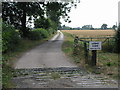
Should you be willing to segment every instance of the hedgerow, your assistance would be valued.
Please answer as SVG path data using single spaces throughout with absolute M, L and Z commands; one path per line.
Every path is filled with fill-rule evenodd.
M 2 52 L 5 52 L 9 50 L 15 50 L 13 49 L 18 46 L 16 45 L 18 44 L 20 40 L 19 33 L 15 31 L 15 28 L 14 28 L 10 25 L 3 23 L 2 24 Z
M 116 32 L 115 39 L 116 37 L 115 41 L 116 53 L 120 53 L 120 26 L 119 24 L 118 30 Z
M 41 39 L 46 38 L 50 35 L 49 34 L 47 30 L 42 28 L 36 28 L 38 29 L 31 30 L 28 35 L 28 38 L 32 40 L 37 40 Z

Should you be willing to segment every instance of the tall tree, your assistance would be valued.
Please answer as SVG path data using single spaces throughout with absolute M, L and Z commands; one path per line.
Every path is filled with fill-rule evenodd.
M 35 28 L 40 28 L 49 29 L 47 28 L 51 27 L 50 22 L 48 18 L 39 18 L 34 21 Z
M 117 27 L 116 25 L 112 25 L 114 26 L 111 28 L 115 30 Z
M 107 29 L 107 24 L 103 24 L 101 27 L 101 29 Z
M 29 15 L 29 17 L 34 17 L 36 20 L 38 17 L 43 18 L 45 17 L 44 13 L 46 13 L 47 17 L 51 19 L 54 24 L 54 25 L 56 28 L 56 30 L 59 25 L 60 27 L 60 18 L 62 17 L 64 18 L 66 22 L 72 22 L 68 19 L 70 18 L 67 13 L 69 13 L 71 9 L 71 6 L 70 7 L 69 3 L 66 3 L 62 2 L 64 3 L 60 2 L 62 3 L 54 2 L 3 2 L 2 5 L 3 10 L 2 11 L 2 17 L 4 22 L 12 25 L 16 28 L 20 29 L 21 34 L 23 37 L 27 37 L 27 34 L 29 30 L 27 29 L 26 24 L 26 19 Z M 73 5 L 76 7 L 76 3 L 75 5 L 72 1 L 71 5 Z M 30 18 L 29 19 L 30 21 Z
M 27 30 L 26 26 L 26 19 L 29 15 L 29 17 L 34 16 L 32 17 L 37 18 L 37 16 L 43 17 L 44 16 L 44 12 L 40 5 L 40 3 L 34 2 L 3 2 L 2 7 L 3 8 L 2 12 L 3 16 L 2 14 L 3 21 L 14 26 L 16 28 L 20 29 L 21 33 L 23 37 L 27 37 L 28 28 Z
M 120 24 L 116 32 L 115 39 L 116 48 L 116 52 L 120 54 Z
M 77 5 L 73 3 L 74 2 L 66 3 L 62 2 L 64 3 L 60 2 L 62 3 L 55 2 L 48 2 L 46 5 L 46 13 L 47 17 L 51 19 L 52 21 L 56 23 L 57 27 L 59 27 L 61 23 L 60 22 L 60 18 L 64 18 L 65 22 L 66 22 L 70 23 L 71 21 L 69 20 L 70 16 L 69 18 L 68 13 L 71 11 L 71 7 L 73 6 L 73 4 L 76 6 Z M 71 5 L 69 4 L 71 3 Z

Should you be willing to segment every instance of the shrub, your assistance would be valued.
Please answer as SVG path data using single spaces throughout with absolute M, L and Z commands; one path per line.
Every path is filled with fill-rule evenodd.
M 39 40 L 45 38 L 47 38 L 49 35 L 47 31 L 47 30 L 40 28 L 36 28 L 38 29 L 35 29 L 29 32 L 28 38 L 32 40 Z
M 116 32 L 115 39 L 116 37 L 115 41 L 115 45 L 116 49 L 115 51 L 116 53 L 120 53 L 120 26 L 119 24 L 118 30 Z
M 14 49 L 17 45 L 18 44 L 20 39 L 19 36 L 18 32 L 16 32 L 14 28 L 11 26 L 7 24 L 3 23 L 2 24 L 2 31 L 3 29 L 2 36 L 2 41 L 3 39 L 2 48 L 2 52 L 5 52 L 9 50 L 14 50 Z
M 50 26 L 49 29 L 52 34 L 54 34 L 57 30 L 57 24 L 53 21 L 49 19 Z
M 114 44 L 115 46 L 115 42 L 112 41 L 112 40 L 108 42 L 103 44 L 102 49 L 102 51 L 107 52 L 112 52 L 110 53 L 114 52 L 115 48 Z
M 41 34 L 42 38 L 47 38 L 49 35 L 47 31 L 47 30 L 40 28 L 38 30 Z
M 54 32 L 53 28 L 49 28 L 48 31 L 49 35 L 53 34 Z
M 41 34 L 36 31 L 30 31 L 28 35 L 28 38 L 32 40 L 37 40 L 42 39 Z

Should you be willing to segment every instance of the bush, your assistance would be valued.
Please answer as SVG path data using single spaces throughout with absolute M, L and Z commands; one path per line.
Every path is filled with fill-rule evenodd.
M 47 31 L 47 30 L 41 28 L 37 30 L 41 33 L 42 38 L 47 38 L 49 35 Z
M 48 31 L 49 35 L 53 34 L 54 31 L 53 28 L 49 28 Z
M 115 51 L 115 45 L 114 47 L 115 43 L 116 42 L 113 42 L 112 40 L 108 42 L 103 44 L 102 49 L 102 51 L 106 52 L 110 52 L 111 53 Z
M 32 40 L 37 40 L 42 39 L 41 34 L 36 31 L 30 31 L 28 35 L 28 38 Z
M 18 44 L 20 39 L 19 36 L 18 32 L 16 32 L 14 28 L 11 26 L 7 24 L 3 23 L 2 24 L 2 31 L 3 29 L 2 36 L 2 41 L 3 39 L 2 48 L 2 52 L 5 52 L 9 50 L 14 50 L 14 49 L 17 45 Z
M 35 29 L 29 32 L 28 38 L 32 40 L 39 40 L 45 38 L 47 38 L 49 35 L 47 31 L 47 30 L 40 28 L 36 29 Z
M 115 39 L 116 37 L 115 41 L 115 45 L 116 49 L 115 51 L 116 53 L 120 53 L 120 26 L 119 24 L 118 30 L 116 32 Z
M 49 19 L 50 26 L 49 29 L 50 33 L 53 34 L 57 31 L 57 24 L 53 21 Z

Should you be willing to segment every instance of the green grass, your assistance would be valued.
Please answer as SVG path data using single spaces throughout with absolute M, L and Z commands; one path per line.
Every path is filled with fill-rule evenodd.
M 89 51 L 88 56 L 89 56 L 88 59 L 88 64 L 85 64 L 85 59 L 84 52 L 83 43 L 80 42 L 78 47 L 80 47 L 75 51 L 79 54 L 78 55 L 74 55 L 73 52 L 74 51 L 73 46 L 73 42 L 74 40 L 72 36 L 70 36 L 72 35 L 65 32 L 63 32 L 63 33 L 65 37 L 64 44 L 63 42 L 62 48 L 63 52 L 77 65 L 84 68 L 89 72 L 91 72 L 97 74 L 102 74 L 110 77 L 113 78 L 117 79 L 118 77 L 118 54 L 111 52 L 107 52 L 109 51 L 109 49 L 106 53 L 105 50 L 97 51 L 97 65 L 95 67 L 91 67 L 91 51 Z M 105 45 L 104 49 L 106 47 Z
M 97 56 L 98 58 L 97 57 L 98 63 L 98 65 L 101 69 L 101 73 L 105 73 L 104 74 L 114 78 L 119 78 L 115 76 L 119 75 L 118 74 L 118 54 L 114 53 L 110 53 L 106 52 L 107 53 L 102 52 L 97 54 L 99 55 Z
M 51 75 L 52 79 L 54 79 L 55 80 L 60 78 L 61 77 L 59 73 L 55 72 L 52 72 Z
M 2 57 L 2 67 L 3 65 L 2 70 L 3 70 L 2 75 L 3 75 L 2 80 L 3 88 L 11 88 L 15 86 L 10 82 L 10 80 L 13 76 L 13 74 L 12 74 L 14 70 L 13 67 L 14 64 L 20 56 L 24 54 L 25 52 L 30 50 L 35 47 L 44 42 L 47 40 L 48 40 L 54 35 L 49 36 L 51 37 L 41 40 L 34 40 L 36 41 L 25 39 L 21 40 L 21 41 L 19 45 L 15 47 L 13 51 L 8 51 L 8 52 L 3 54 Z
M 74 50 L 73 43 L 74 45 L 74 40 L 71 34 L 69 34 L 65 32 L 63 32 L 65 36 L 64 42 L 63 42 L 62 46 L 62 50 L 69 58 L 70 56 L 70 58 L 76 65 L 80 66 L 81 63 L 81 67 L 84 62 L 83 59 L 84 61 L 84 56 L 83 58 L 84 54 L 83 52 L 85 51 L 81 50 L 81 52 L 79 52 L 79 49 L 84 49 L 82 47 L 78 47 L 78 51 L 74 53 L 78 53 L 77 54 L 73 54 Z
M 12 75 L 13 69 L 11 67 L 5 64 L 3 64 L 2 71 L 2 87 L 5 88 L 12 88 L 13 86 L 11 82 L 10 81 L 13 74 Z

